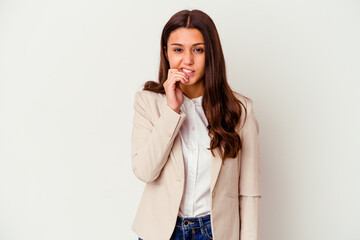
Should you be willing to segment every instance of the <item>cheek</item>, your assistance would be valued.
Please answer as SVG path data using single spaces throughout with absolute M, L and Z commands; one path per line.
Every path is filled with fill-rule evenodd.
M 204 65 L 205 63 L 205 55 L 203 54 L 204 55 L 199 55 L 196 60 L 197 60 L 197 61 L 200 65 Z
M 205 68 L 205 58 L 201 58 L 200 60 L 199 58 L 199 66 L 204 72 Z
M 179 66 L 181 61 L 182 60 L 178 58 L 173 56 L 169 56 L 169 60 L 170 66 L 171 68 L 175 68 Z

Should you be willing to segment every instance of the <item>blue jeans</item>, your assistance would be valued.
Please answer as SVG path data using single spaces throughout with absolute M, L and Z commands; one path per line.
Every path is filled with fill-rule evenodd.
M 177 218 L 176 225 L 173 232 L 171 237 L 170 240 L 211 240 L 213 239 L 212 234 L 211 223 L 211 219 L 210 215 L 206 215 L 206 216 L 195 218 L 182 218 L 178 216 Z M 138 240 L 144 240 L 140 238 L 139 238 Z

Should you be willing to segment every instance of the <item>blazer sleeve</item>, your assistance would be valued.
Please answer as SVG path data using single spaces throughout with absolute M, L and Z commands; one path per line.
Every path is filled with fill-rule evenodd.
M 242 146 L 240 157 L 239 197 L 240 232 L 240 240 L 259 240 L 259 202 L 261 197 L 260 188 L 260 165 L 259 142 L 259 126 L 253 108 L 253 104 L 250 98 L 248 99 L 247 106 L 247 117 L 245 123 L 241 132 Z
M 179 114 L 172 109 L 166 104 L 163 111 L 160 116 L 155 120 L 152 115 L 150 105 L 143 97 L 144 92 L 136 92 L 134 102 L 134 109 L 133 126 L 131 138 L 131 150 L 132 168 L 135 175 L 138 179 L 146 183 L 149 183 L 157 179 L 160 174 L 162 169 L 167 161 L 169 155 L 175 138 L 186 116 L 181 110 Z

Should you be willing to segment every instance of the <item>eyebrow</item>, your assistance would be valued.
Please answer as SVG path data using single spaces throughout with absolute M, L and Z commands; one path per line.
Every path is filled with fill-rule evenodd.
M 196 43 L 191 46 L 201 45 L 204 45 L 204 43 Z M 182 44 L 178 43 L 174 43 L 170 45 L 174 45 L 183 46 Z

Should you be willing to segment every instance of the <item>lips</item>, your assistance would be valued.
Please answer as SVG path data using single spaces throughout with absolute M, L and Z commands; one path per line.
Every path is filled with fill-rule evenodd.
M 194 70 L 185 68 L 181 68 L 181 70 L 185 73 L 190 73 L 194 72 Z

